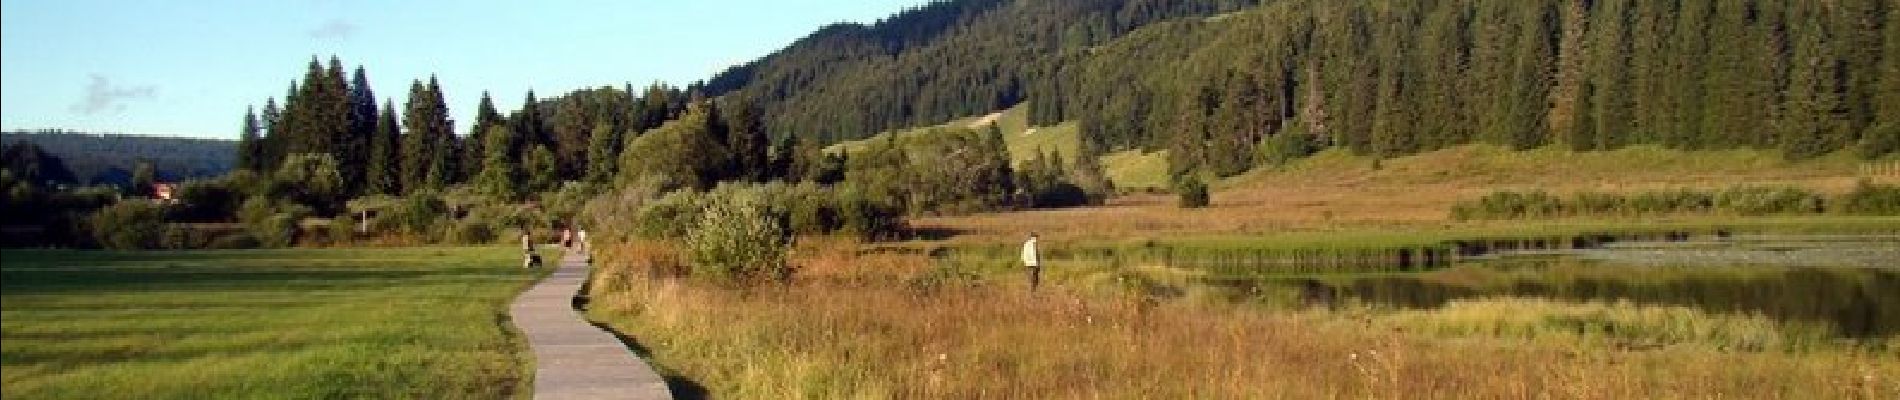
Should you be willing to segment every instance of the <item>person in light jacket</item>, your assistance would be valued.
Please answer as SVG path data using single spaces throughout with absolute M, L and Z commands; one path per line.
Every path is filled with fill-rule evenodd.
M 1028 239 L 1024 242 L 1021 255 L 1023 263 L 1027 269 L 1029 286 L 1032 291 L 1036 290 L 1039 286 L 1040 271 L 1041 267 L 1038 245 L 1038 235 L 1032 232 Z

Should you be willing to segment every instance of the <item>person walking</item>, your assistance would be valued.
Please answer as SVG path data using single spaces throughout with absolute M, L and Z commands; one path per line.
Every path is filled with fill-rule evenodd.
M 1038 235 L 1032 232 L 1027 240 L 1024 242 L 1021 255 L 1023 263 L 1027 269 L 1028 281 L 1031 291 L 1036 290 L 1039 286 L 1041 268 L 1038 245 Z
M 520 240 L 524 254 L 524 268 L 533 268 L 539 266 L 540 262 L 539 256 L 535 253 L 532 241 L 531 230 L 524 225 L 520 236 Z
M 564 249 L 572 249 L 573 245 L 573 231 L 571 227 L 563 227 L 561 231 L 561 244 Z

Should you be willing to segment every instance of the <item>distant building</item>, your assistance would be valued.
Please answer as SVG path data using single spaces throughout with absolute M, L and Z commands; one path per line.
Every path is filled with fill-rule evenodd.
M 178 186 L 176 183 L 155 183 L 151 185 L 155 200 L 162 202 L 168 203 L 177 201 L 175 197 Z

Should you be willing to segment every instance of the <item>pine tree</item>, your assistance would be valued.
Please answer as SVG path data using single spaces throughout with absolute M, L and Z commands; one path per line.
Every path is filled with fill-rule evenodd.
M 380 114 L 369 145 L 369 157 L 366 167 L 366 176 L 367 186 L 364 193 L 393 195 L 403 193 L 401 189 L 402 177 L 401 161 L 403 153 L 399 147 L 401 139 L 400 128 L 393 105 L 393 101 L 385 102 Z
M 262 171 L 261 164 L 263 160 L 262 145 L 260 135 L 260 127 L 255 112 L 249 106 L 244 117 L 237 149 L 236 165 L 241 169 L 252 171 Z
M 427 117 L 424 121 L 432 148 L 428 153 L 429 161 L 425 183 L 429 188 L 439 190 L 464 180 L 459 175 L 456 163 L 459 147 L 456 136 L 453 132 L 453 122 L 449 118 L 449 111 L 446 106 L 446 101 L 436 77 L 431 76 L 425 90 L 426 96 Z
M 735 178 L 757 181 L 765 179 L 769 165 L 770 140 L 763 126 L 757 109 L 742 105 L 734 107 L 725 116 L 728 136 L 725 140 L 731 155 Z
M 528 90 L 522 108 L 513 114 L 511 123 L 516 135 L 515 143 L 510 146 L 519 152 L 518 157 L 524 156 L 536 145 L 547 145 L 547 136 L 543 130 L 543 121 L 539 103 L 533 90 Z
M 264 132 L 260 147 L 261 158 L 255 165 L 259 166 L 261 171 L 267 172 L 275 169 L 281 162 L 284 152 L 285 133 L 281 122 L 283 114 L 274 98 L 268 98 L 261 112 L 259 121 Z
M 490 127 L 507 124 L 506 120 L 495 107 L 489 92 L 484 91 L 477 108 L 477 115 L 471 126 L 468 137 L 463 140 L 464 145 L 461 155 L 461 164 L 464 168 L 464 175 L 472 177 L 478 175 L 485 167 L 487 141 L 485 137 Z
M 406 194 L 430 187 L 425 183 L 429 176 L 433 153 L 437 150 L 435 141 L 431 136 L 431 128 L 429 122 L 431 109 L 426 105 L 428 96 L 426 89 L 420 80 L 413 81 L 403 116 L 403 132 L 400 146 L 403 156 L 400 161 L 400 186 Z
M 1827 153 L 1845 144 L 1848 138 L 1845 104 L 1836 84 L 1840 71 L 1840 61 L 1831 51 L 1818 11 L 1810 9 L 1798 11 L 1797 19 L 1805 29 L 1794 32 L 1795 37 L 1792 68 L 1778 118 L 1779 144 L 1785 155 L 1791 159 L 1804 159 Z
M 588 182 L 599 183 L 610 182 L 615 174 L 618 161 L 619 145 L 622 141 L 610 124 L 602 123 L 596 125 L 590 134 L 587 154 L 588 166 L 586 170 L 585 178 Z
M 474 180 L 474 185 L 480 193 L 506 201 L 516 199 L 520 194 L 522 175 L 514 153 L 509 149 L 508 144 L 515 141 L 513 130 L 505 125 L 491 125 L 482 137 L 489 142 L 482 147 L 488 151 L 485 155 L 481 172 Z
M 1620 148 L 1624 143 L 1623 137 L 1634 128 L 1630 70 L 1631 39 L 1629 35 L 1629 2 L 1642 0 L 1608 0 L 1597 3 L 1595 28 L 1591 30 L 1590 59 L 1588 68 L 1591 72 L 1590 91 L 1590 144 L 1586 148 L 1600 150 L 1609 150 Z
M 527 154 L 522 161 L 527 191 L 531 193 L 539 193 L 554 189 L 559 181 L 557 160 L 551 149 L 544 145 L 536 144 Z
M 348 130 L 338 152 L 339 167 L 347 195 L 357 195 L 365 192 L 368 185 L 370 158 L 374 156 L 371 150 L 371 142 L 376 133 L 377 125 L 380 121 L 377 101 L 363 67 L 359 66 L 354 71 L 348 91 Z

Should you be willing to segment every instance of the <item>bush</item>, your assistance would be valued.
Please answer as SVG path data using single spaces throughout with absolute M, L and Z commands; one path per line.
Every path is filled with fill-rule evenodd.
M 330 220 L 327 230 L 328 238 L 329 242 L 336 245 L 346 245 L 352 243 L 356 237 L 358 221 L 352 216 L 346 213 Z
M 165 208 L 155 203 L 144 201 L 123 201 L 99 210 L 92 218 L 93 235 L 99 244 L 108 249 L 121 250 L 158 249 L 162 240 L 166 235 Z
M 298 222 L 314 213 L 309 207 L 298 204 L 278 202 L 264 196 L 254 196 L 239 207 L 239 219 L 261 247 L 275 248 L 286 247 L 294 244 L 299 231 Z
M 1817 213 L 1822 210 L 1822 198 L 1818 194 L 1801 188 L 1786 186 L 1761 187 L 1739 186 L 1721 192 L 1716 198 L 1715 204 L 1717 208 L 1724 211 L 1746 216 L 1756 216 L 1776 214 L 1794 214 Z
M 785 261 L 790 236 L 785 226 L 785 214 L 775 213 L 759 187 L 722 187 L 709 196 L 707 205 L 699 215 L 698 223 L 687 232 L 684 239 L 694 264 L 694 275 L 728 283 L 750 283 L 767 278 L 786 279 L 791 272 Z
M 1688 189 L 1671 190 L 1642 192 L 1630 197 L 1628 201 L 1628 207 L 1632 213 L 1646 215 L 1681 213 L 1703 213 L 1712 211 L 1714 203 L 1714 196 L 1705 192 L 1700 192 Z
M 1263 139 L 1259 146 L 1260 161 L 1266 165 L 1279 166 L 1309 156 L 1319 151 L 1320 147 L 1318 141 L 1313 135 L 1296 133 L 1284 133 L 1269 136 Z
M 455 244 L 488 244 L 496 242 L 498 238 L 497 233 L 493 226 L 485 221 L 473 218 L 469 218 L 458 222 L 449 230 L 444 239 L 445 242 Z
M 1860 180 L 1854 190 L 1840 198 L 1836 202 L 1836 212 L 1855 215 L 1900 215 L 1900 186 L 1877 184 L 1867 180 Z
M 162 235 L 158 248 L 173 250 L 199 249 L 206 247 L 208 240 L 204 232 L 177 224 L 167 224 L 162 230 Z
M 899 207 L 874 200 L 854 185 L 835 190 L 836 195 L 835 201 L 839 222 L 839 231 L 854 234 L 865 240 L 877 240 L 896 236 L 903 231 L 902 215 L 904 211 Z
M 205 248 L 210 249 L 249 249 L 261 247 L 261 244 L 256 237 L 248 232 L 235 232 L 212 238 L 206 243 Z
M 449 212 L 448 206 L 434 192 L 422 191 L 410 195 L 402 199 L 391 211 L 391 218 L 407 233 L 421 235 L 429 235 L 438 231 L 437 225 Z
M 702 203 L 700 193 L 689 189 L 681 189 L 667 194 L 643 207 L 635 223 L 635 234 L 643 238 L 656 239 L 670 239 L 683 237 L 687 232 L 688 228 L 699 221 Z
M 1208 187 L 1201 179 L 1195 176 L 1190 175 L 1183 178 L 1177 190 L 1179 197 L 1179 206 L 1182 208 L 1205 208 L 1211 204 L 1211 200 Z

